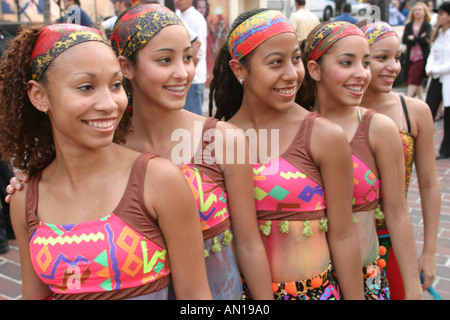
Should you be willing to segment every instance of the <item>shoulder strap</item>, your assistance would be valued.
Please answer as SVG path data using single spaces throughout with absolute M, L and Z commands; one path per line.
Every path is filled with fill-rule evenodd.
M 403 110 L 405 117 L 405 119 L 407 123 L 408 133 L 412 132 L 411 131 L 410 125 L 410 121 L 407 108 L 406 105 L 405 99 L 404 99 L 403 95 L 400 95 L 400 98 Z

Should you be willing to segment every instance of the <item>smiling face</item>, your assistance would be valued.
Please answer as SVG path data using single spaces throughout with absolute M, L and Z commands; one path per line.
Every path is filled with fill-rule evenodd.
M 371 79 L 371 74 L 369 66 L 369 46 L 367 41 L 364 37 L 352 35 L 344 38 L 340 40 L 322 56 L 322 60 L 319 65 L 314 61 L 308 62 L 308 68 L 312 78 L 316 81 L 318 100 L 321 103 L 331 103 L 344 106 L 356 106 L 360 104 L 364 93 Z
M 372 79 L 369 88 L 371 91 L 387 93 L 391 91 L 394 82 L 401 70 L 401 63 L 400 65 L 401 53 L 399 39 L 394 36 L 390 36 L 377 41 L 370 46 L 371 59 L 370 67 L 372 74 Z
M 305 71 L 301 59 L 301 52 L 295 33 L 283 33 L 269 39 L 255 49 L 251 56 L 250 63 L 250 67 L 243 76 L 245 80 L 244 87 L 244 100 L 250 101 L 256 105 L 273 109 L 282 110 L 292 107 L 294 104 L 296 94 L 303 80 Z
M 121 84 L 122 75 L 118 61 L 113 51 L 104 43 L 89 41 L 75 46 L 62 53 L 51 63 L 51 67 L 46 71 L 47 82 L 44 86 L 46 94 L 46 107 L 49 111 L 49 115 L 52 125 L 55 145 L 79 145 L 90 148 L 94 148 L 109 145 L 112 141 L 115 130 L 119 123 L 127 104 L 127 98 Z
M 149 41 L 143 48 L 139 50 L 136 64 L 133 66 L 130 62 L 122 63 L 122 67 L 127 77 L 133 84 L 133 100 L 136 102 L 141 101 L 146 105 L 150 105 L 169 110 L 178 110 L 184 107 L 188 90 L 195 74 L 195 68 L 192 57 L 193 51 L 186 28 L 180 25 L 173 25 L 164 28 Z M 134 104 L 134 112 L 140 112 L 138 104 Z

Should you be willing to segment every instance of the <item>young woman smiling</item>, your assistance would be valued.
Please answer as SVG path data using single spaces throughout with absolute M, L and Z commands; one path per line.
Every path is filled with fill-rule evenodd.
M 302 102 L 304 106 L 316 111 L 326 118 L 337 124 L 344 130 L 353 154 L 354 181 L 353 194 L 353 213 L 356 233 L 358 237 L 361 253 L 366 299 L 389 299 L 389 290 L 385 275 L 384 261 L 379 259 L 380 251 L 375 222 L 375 216 L 381 189 L 387 224 L 391 231 L 393 241 L 401 248 L 400 264 L 403 277 L 408 280 L 407 296 L 411 299 L 421 298 L 420 282 L 418 276 L 413 233 L 407 210 L 404 194 L 404 164 L 400 137 L 393 121 L 385 116 L 360 107 L 362 98 L 371 80 L 369 45 L 367 39 L 361 30 L 354 25 L 344 22 L 331 22 L 321 24 L 311 32 L 305 42 L 304 61 L 307 72 Z

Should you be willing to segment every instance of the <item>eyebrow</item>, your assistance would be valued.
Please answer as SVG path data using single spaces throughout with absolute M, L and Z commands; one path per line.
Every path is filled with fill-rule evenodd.
M 95 73 L 87 72 L 79 72 L 74 75 L 75 76 L 82 75 L 86 75 L 90 77 L 91 78 L 97 78 L 97 75 Z M 116 77 L 120 72 L 121 74 L 121 70 L 116 71 L 113 75 L 113 77 Z
M 158 49 L 153 52 L 159 52 L 166 51 L 175 52 L 175 49 L 169 48 L 160 48 L 162 49 Z M 187 47 L 183 50 L 184 52 L 192 48 L 192 46 L 189 46 Z
M 272 55 L 284 55 L 283 52 L 277 51 L 275 52 L 271 52 L 266 55 L 263 59 L 265 59 L 271 56 Z M 294 49 L 292 53 L 301 52 L 301 50 L 299 46 L 298 48 Z
M 338 58 L 343 56 L 347 56 L 353 58 L 357 57 L 356 56 L 355 54 L 351 53 L 344 53 L 340 55 L 339 54 Z M 363 58 L 371 57 L 370 56 L 370 54 L 368 53 L 366 54 L 365 54 Z

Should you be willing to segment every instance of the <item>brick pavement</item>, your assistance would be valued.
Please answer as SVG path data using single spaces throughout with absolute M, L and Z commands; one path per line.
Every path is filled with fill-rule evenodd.
M 450 300 L 450 159 L 437 160 L 437 169 L 440 180 L 442 198 L 441 212 L 436 259 L 437 274 L 434 282 L 433 287 L 444 300 Z M 21 281 L 19 255 L 16 240 L 9 241 L 11 249 L 8 253 L 0 256 L 0 300 L 16 300 L 21 298 Z M 418 190 L 416 174 L 413 171 L 408 199 L 408 204 L 415 235 L 417 251 L 419 254 L 423 245 L 423 220 L 421 215 L 420 198 Z M 442 139 L 443 127 L 441 121 L 435 123 L 435 148 L 437 149 Z M 434 299 L 427 291 L 424 296 L 426 300 L 432 300 Z

